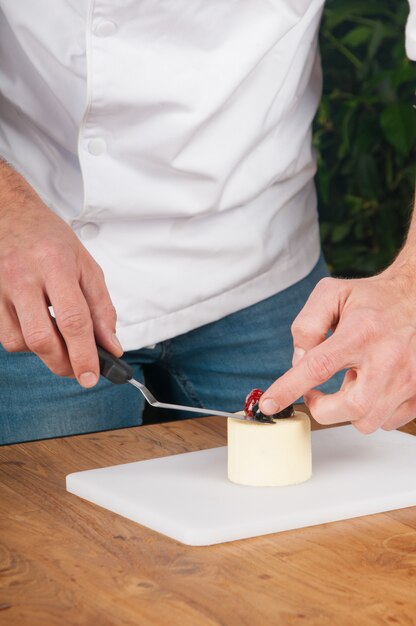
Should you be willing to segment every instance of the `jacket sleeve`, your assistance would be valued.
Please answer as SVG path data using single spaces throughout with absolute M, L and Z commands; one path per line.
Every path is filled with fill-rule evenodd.
M 407 21 L 406 30 L 406 49 L 407 55 L 411 60 L 416 61 L 416 0 L 409 0 L 410 10 L 409 16 Z

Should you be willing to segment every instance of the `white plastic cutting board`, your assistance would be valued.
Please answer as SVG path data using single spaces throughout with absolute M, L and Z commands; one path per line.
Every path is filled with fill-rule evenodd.
M 303 484 L 287 487 L 245 487 L 231 483 L 227 478 L 227 448 L 223 447 L 75 473 L 67 476 L 67 490 L 72 493 L 188 545 L 208 545 L 272 533 L 416 505 L 416 437 L 395 431 L 391 432 L 378 431 L 370 436 L 361 435 L 351 425 L 312 432 L 313 452 L 313 477 Z

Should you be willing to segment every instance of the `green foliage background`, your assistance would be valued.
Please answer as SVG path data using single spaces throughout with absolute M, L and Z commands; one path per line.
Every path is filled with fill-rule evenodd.
M 406 58 L 404 47 L 404 30 L 409 8 L 406 0 L 327 0 L 321 31 L 321 50 L 324 75 L 324 95 L 315 122 L 314 144 L 318 154 L 318 173 L 316 179 L 318 191 L 322 244 L 327 261 L 333 273 L 338 276 L 366 276 L 377 272 L 389 264 L 402 244 L 407 227 L 414 194 L 416 163 L 416 111 L 415 107 L 416 65 Z

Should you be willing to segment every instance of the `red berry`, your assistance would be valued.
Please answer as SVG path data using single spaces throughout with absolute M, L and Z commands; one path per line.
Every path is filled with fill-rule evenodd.
M 253 417 L 252 409 L 257 403 L 258 405 L 259 400 L 263 394 L 263 391 L 260 389 L 253 389 L 246 397 L 244 405 L 244 409 L 245 415 L 249 417 Z

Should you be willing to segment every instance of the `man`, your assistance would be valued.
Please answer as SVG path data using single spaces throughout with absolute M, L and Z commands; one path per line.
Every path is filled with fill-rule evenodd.
M 1 439 L 2 443 L 138 424 L 143 406 L 135 391 L 100 381 L 95 341 L 120 357 L 123 347 L 137 377 L 142 379 L 148 365 L 156 365 L 168 372 L 170 401 L 229 410 L 240 410 L 245 393 L 253 386 L 269 387 L 261 408 L 269 413 L 304 394 L 314 416 L 325 422 L 349 419 L 363 432 L 396 426 L 412 418 L 416 382 L 413 373 L 412 268 L 413 226 L 408 243 L 392 267 L 378 277 L 362 281 L 327 281 L 319 283 L 294 325 L 295 364 L 291 370 L 290 324 L 326 270 L 320 255 L 310 126 L 319 100 L 321 86 L 317 35 L 323 0 L 214 2 L 179 0 L 175 3 L 130 0 L 121 8 L 108 1 L 60 0 L 51 14 L 49 2 L 1 0 L 1 93 L 0 243 Z M 311 389 L 345 367 L 350 368 L 339 393 L 325 397 Z M 53 306 L 60 333 L 51 324 L 48 307 Z

